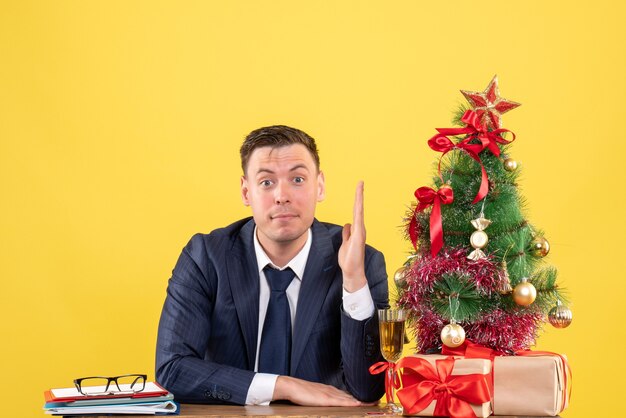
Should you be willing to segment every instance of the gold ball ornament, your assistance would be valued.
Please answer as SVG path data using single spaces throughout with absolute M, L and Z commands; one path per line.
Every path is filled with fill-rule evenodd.
M 566 306 L 562 305 L 560 301 L 557 301 L 557 306 L 553 307 L 550 311 L 548 315 L 548 320 L 553 327 L 558 328 L 564 328 L 568 327 L 571 323 L 573 318 L 572 311 Z
M 513 298 L 515 302 L 519 305 L 523 306 L 527 306 L 531 304 L 535 301 L 537 293 L 535 288 L 533 284 L 528 281 L 528 278 L 524 277 L 519 284 L 514 287 L 513 292 Z
M 444 345 L 450 348 L 455 348 L 463 344 L 465 340 L 465 331 L 462 326 L 456 323 L 450 323 L 443 328 L 441 332 L 441 339 Z
M 531 243 L 531 253 L 534 257 L 541 258 L 545 257 L 549 253 L 550 249 L 550 245 L 547 239 L 543 237 L 534 237 Z
M 514 159 L 510 158 L 506 158 L 503 162 L 504 169 L 507 171 L 512 172 L 516 170 L 518 165 L 516 161 Z
M 394 274 L 394 281 L 397 287 L 401 288 L 405 288 L 407 283 L 406 284 L 406 280 L 407 266 L 403 266 L 396 270 Z

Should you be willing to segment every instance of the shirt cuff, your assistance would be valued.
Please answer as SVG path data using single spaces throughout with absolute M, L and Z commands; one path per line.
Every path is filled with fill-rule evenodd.
M 259 405 L 268 406 L 271 400 L 272 400 L 275 386 L 278 375 L 263 373 L 256 373 L 251 382 L 246 399 L 246 405 Z
M 366 283 L 361 289 L 351 293 L 343 289 L 343 309 L 352 319 L 359 320 L 364 320 L 372 317 L 375 311 L 375 307 L 369 287 Z

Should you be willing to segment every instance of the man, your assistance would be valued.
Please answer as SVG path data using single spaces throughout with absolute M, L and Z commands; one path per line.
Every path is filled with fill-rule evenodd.
M 366 245 L 363 212 L 363 182 L 357 186 L 352 225 L 339 226 L 319 222 L 314 217 L 317 202 L 322 201 L 325 193 L 324 175 L 319 169 L 319 157 L 314 139 L 300 130 L 284 126 L 271 126 L 253 131 L 246 138 L 240 150 L 242 163 L 241 195 L 244 204 L 251 207 L 253 216 L 207 234 L 196 234 L 183 250 L 170 280 L 159 326 L 156 361 L 156 379 L 182 402 L 252 404 L 266 404 L 274 400 L 287 400 L 300 405 L 354 406 L 378 400 L 384 392 L 383 375 L 371 376 L 368 371 L 370 365 L 381 360 L 376 309 L 388 306 L 387 278 L 383 254 Z

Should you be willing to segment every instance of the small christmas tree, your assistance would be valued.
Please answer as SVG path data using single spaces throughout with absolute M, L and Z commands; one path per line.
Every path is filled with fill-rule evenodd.
M 519 170 L 516 161 L 509 156 L 510 143 L 516 138 L 513 133 L 501 127 L 501 114 L 516 108 L 520 104 L 500 98 L 496 76 L 483 92 L 461 91 L 471 106 L 459 108 L 454 121 L 459 128 L 440 129 L 427 143 L 432 149 L 441 153 L 433 188 L 421 187 L 415 191 L 416 204 L 407 215 L 406 235 L 415 248 L 403 267 L 396 272 L 395 279 L 398 289 L 398 304 L 411 312 L 411 321 L 420 353 L 438 352 L 443 346 L 456 347 L 462 344 L 465 338 L 505 354 L 526 349 L 535 344 L 538 332 L 547 317 L 555 327 L 566 327 L 571 321 L 571 311 L 560 302 L 566 302 L 556 283 L 557 270 L 543 263 L 550 247 L 542 231 L 532 226 L 523 213 L 524 201 L 518 191 Z

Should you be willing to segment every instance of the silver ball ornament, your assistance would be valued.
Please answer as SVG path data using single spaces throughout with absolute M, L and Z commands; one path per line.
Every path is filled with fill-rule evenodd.
M 573 318 L 572 311 L 566 306 L 562 305 L 560 301 L 557 301 L 557 305 L 551 309 L 548 315 L 548 320 L 553 327 L 558 328 L 564 328 L 568 327 L 571 323 Z

